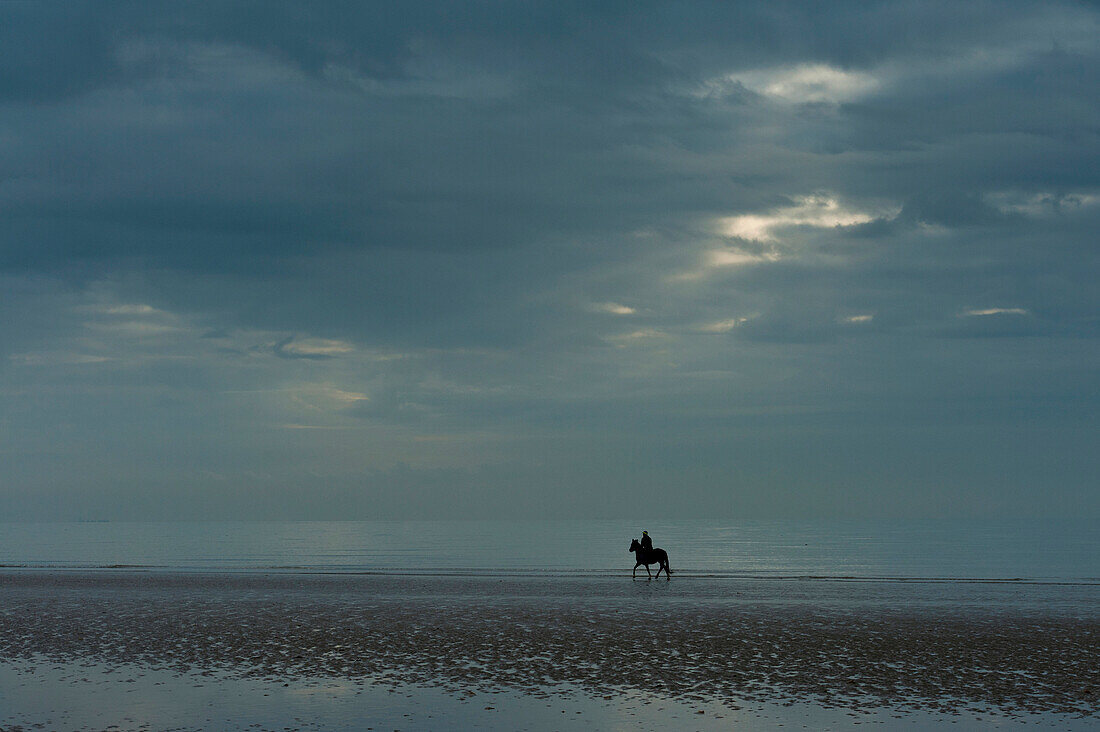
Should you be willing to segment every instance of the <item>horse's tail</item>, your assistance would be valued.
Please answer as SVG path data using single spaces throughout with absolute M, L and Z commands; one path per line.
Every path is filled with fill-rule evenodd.
M 665 554 L 665 569 L 667 574 L 671 574 L 670 560 L 669 559 L 667 552 Z

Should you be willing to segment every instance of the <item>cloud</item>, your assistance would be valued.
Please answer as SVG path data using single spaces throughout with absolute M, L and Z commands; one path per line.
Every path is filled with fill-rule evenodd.
M 704 86 L 708 93 L 719 93 L 730 86 L 743 86 L 756 92 L 794 103 L 847 102 L 871 93 L 879 86 L 878 80 L 871 74 L 859 71 L 849 71 L 822 64 L 803 64 L 794 66 L 731 72 L 716 80 L 707 81 Z
M 778 260 L 782 256 L 778 252 L 753 253 L 737 248 L 724 248 L 708 252 L 707 264 L 712 267 L 734 267 Z
M 12 354 L 8 357 L 15 363 L 25 366 L 45 366 L 79 364 L 93 364 L 106 362 L 112 360 L 106 356 L 89 354 L 65 352 L 40 352 L 36 353 L 24 353 Z
M 806 226 L 821 228 L 830 228 L 868 223 L 883 215 L 854 209 L 843 205 L 833 197 L 825 194 L 796 197 L 794 205 L 773 209 L 764 213 L 755 213 L 721 218 L 718 222 L 719 231 L 726 236 L 753 241 L 776 241 L 778 232 L 787 227 Z
M 1029 315 L 1028 309 L 1020 308 L 987 308 L 983 309 L 973 309 L 965 311 L 960 315 L 963 317 L 979 317 L 999 315 Z
M 345 389 L 330 383 L 307 383 L 297 385 L 283 390 L 295 403 L 306 408 L 306 415 L 311 410 L 324 413 L 347 409 L 354 406 L 360 402 L 369 400 L 369 396 L 363 393 Z M 323 428 L 348 427 L 348 424 L 336 425 L 307 425 L 297 424 L 297 428 Z M 314 419 L 319 415 L 313 414 Z
M 605 302 L 601 303 L 594 303 L 591 308 L 597 312 L 618 315 L 631 315 L 636 313 L 635 309 L 628 306 L 612 302 Z
M 623 333 L 607 336 L 606 339 L 620 347 L 650 343 L 667 338 L 668 334 L 661 330 L 656 328 L 642 328 Z
M 350 353 L 354 350 L 352 345 L 342 340 L 311 338 L 299 339 L 294 336 L 289 336 L 276 343 L 273 350 L 275 355 L 284 358 L 324 359 L 332 358 Z
M 159 311 L 151 306 L 144 304 L 115 304 L 113 305 L 99 306 L 100 312 L 109 315 L 146 316 L 157 314 Z
M 709 333 L 727 333 L 747 322 L 750 318 L 747 316 L 731 318 L 700 324 L 694 328 L 700 332 Z
M 681 486 L 688 502 L 710 516 L 723 503 L 734 470 L 745 493 L 787 496 L 758 504 L 778 516 L 804 497 L 823 500 L 822 476 L 898 507 L 905 492 L 944 482 L 927 455 L 956 455 L 960 486 L 1000 487 L 1006 445 L 1024 475 L 1048 484 L 1047 455 L 1061 456 L 1063 485 L 1091 485 L 1094 465 L 1071 451 L 1069 435 L 1089 435 L 1098 330 L 1095 237 L 1100 221 L 1097 10 L 1081 3 L 776 5 L 762 2 L 707 6 L 525 4 L 337 3 L 324 11 L 290 4 L 185 6 L 153 3 L 0 6 L 0 163 L 0 421 L 7 482 L 48 515 L 50 485 L 109 496 L 112 485 L 169 484 L 184 497 L 195 481 L 267 483 L 287 496 L 319 475 L 399 501 L 397 485 L 429 498 L 452 480 L 495 497 L 537 486 L 567 505 L 612 507 L 636 484 Z M 1024 486 L 1017 502 L 1029 506 L 1039 493 Z
M 1093 207 L 1100 206 L 1100 193 L 1082 191 L 1068 194 L 1049 192 L 1030 192 L 1006 191 L 987 194 L 987 199 L 996 209 L 1006 214 L 1020 214 L 1031 217 L 1038 217 L 1058 215 L 1069 215 L 1083 213 Z

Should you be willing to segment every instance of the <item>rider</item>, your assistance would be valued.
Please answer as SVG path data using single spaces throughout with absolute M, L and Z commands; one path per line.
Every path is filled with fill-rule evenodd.
M 642 536 L 641 542 L 641 546 L 644 552 L 648 553 L 652 552 L 653 548 L 652 540 L 647 531 L 643 531 Z

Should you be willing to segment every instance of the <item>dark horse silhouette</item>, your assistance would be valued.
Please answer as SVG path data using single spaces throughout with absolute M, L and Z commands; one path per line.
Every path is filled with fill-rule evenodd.
M 636 539 L 632 539 L 629 551 L 635 553 L 636 561 L 632 575 L 632 579 L 636 574 L 637 566 L 644 565 L 651 578 L 653 577 L 649 569 L 649 565 L 655 563 L 659 565 L 656 575 L 658 578 L 662 569 L 666 572 L 666 579 L 670 579 L 671 570 L 669 564 L 668 555 L 663 549 L 655 548 L 647 552 Z

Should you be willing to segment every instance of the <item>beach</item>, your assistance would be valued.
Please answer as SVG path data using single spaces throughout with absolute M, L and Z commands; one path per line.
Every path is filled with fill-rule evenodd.
M 275 714 L 269 728 L 343 728 L 324 714 L 341 708 L 349 727 L 375 719 L 414 714 L 410 728 L 474 727 L 560 729 L 563 714 L 614 727 L 620 718 L 636 726 L 667 727 L 669 714 L 690 715 L 684 726 L 704 729 L 742 719 L 754 729 L 798 721 L 844 727 L 861 721 L 901 726 L 927 722 L 1030 724 L 1086 729 L 1100 723 L 1100 587 L 1088 583 L 968 582 L 675 577 L 671 582 L 620 577 L 552 577 L 473 575 L 31 570 L 0 570 L 0 666 L 4 675 L 4 730 L 63 723 L 73 729 L 160 727 L 141 718 L 124 719 L 125 695 L 145 683 L 164 689 L 237 688 L 233 699 L 215 704 L 223 717 L 183 721 L 179 729 L 248 727 L 257 716 Z M 316 705 L 296 721 L 279 715 L 279 690 L 293 690 Z M 95 688 L 81 719 L 64 702 Z M 51 689 L 53 707 L 33 706 L 34 689 Z M 329 696 L 346 700 L 315 706 Z M 476 706 L 479 717 L 462 716 Z

